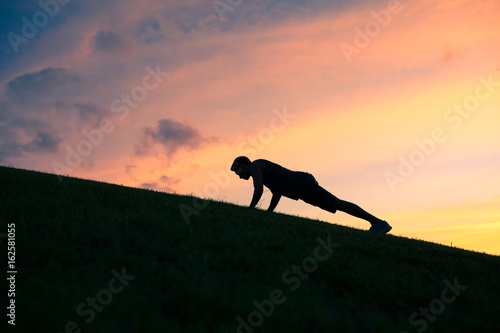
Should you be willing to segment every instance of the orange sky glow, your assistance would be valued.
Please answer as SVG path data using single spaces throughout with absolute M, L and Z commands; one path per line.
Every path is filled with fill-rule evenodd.
M 0 124 L 13 132 L 0 138 L 0 164 L 182 194 L 191 194 L 248 206 L 252 196 L 252 183 L 243 181 L 228 170 L 234 158 L 240 155 L 268 159 L 291 169 L 311 172 L 323 187 L 342 199 L 351 201 L 393 225 L 391 233 L 500 256 L 500 39 L 497 28 L 500 11 L 499 1 L 382 1 L 345 4 L 316 0 L 305 6 L 280 1 L 244 2 L 220 16 L 210 1 L 150 1 L 121 4 L 91 4 L 63 9 L 34 39 L 20 46 L 17 54 L 7 38 L 3 40 L 0 109 L 5 113 Z M 369 223 L 339 212 L 334 214 L 283 197 L 276 211 L 367 230 Z M 33 147 L 36 133 L 52 133 L 54 145 Z M 77 152 L 87 149 L 80 142 L 91 139 L 82 133 L 99 133 L 86 156 Z M 266 210 L 271 196 L 267 190 L 259 206 Z M 80 155 L 68 164 L 68 148 Z M 21 20 L 11 30 L 21 30 Z M 129 104 L 122 97 L 129 94 Z

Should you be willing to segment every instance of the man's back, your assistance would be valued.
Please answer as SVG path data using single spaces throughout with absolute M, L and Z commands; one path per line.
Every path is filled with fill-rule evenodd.
M 299 196 L 296 190 L 298 178 L 298 172 L 292 171 L 277 164 L 264 159 L 260 159 L 253 162 L 261 163 L 265 166 L 262 171 L 263 179 L 263 184 L 270 189 L 272 193 L 277 193 L 293 199 L 297 201 Z

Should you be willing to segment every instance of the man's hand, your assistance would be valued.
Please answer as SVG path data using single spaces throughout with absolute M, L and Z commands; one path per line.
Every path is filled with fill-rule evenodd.
M 253 180 L 254 190 L 253 196 L 251 201 L 250 208 L 255 208 L 263 194 L 263 177 L 261 168 L 262 166 L 261 165 L 254 162 L 250 167 L 250 174 Z
M 254 189 L 253 197 L 250 206 L 248 207 L 252 209 L 255 208 L 259 201 L 262 196 L 263 192 L 263 188 L 258 188 Z
M 273 212 L 279 202 L 281 198 L 281 194 L 274 194 L 273 192 L 273 196 L 271 200 L 269 208 L 267 209 L 269 212 Z

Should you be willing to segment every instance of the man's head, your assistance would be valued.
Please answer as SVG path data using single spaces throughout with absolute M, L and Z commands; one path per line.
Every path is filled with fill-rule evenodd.
M 250 177 L 250 168 L 251 162 L 249 158 L 245 156 L 240 156 L 235 159 L 231 167 L 231 171 L 233 171 L 242 179 L 248 180 Z

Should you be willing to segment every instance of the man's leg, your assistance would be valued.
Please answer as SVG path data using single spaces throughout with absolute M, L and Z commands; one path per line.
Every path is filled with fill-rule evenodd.
M 338 210 L 346 213 L 355 217 L 363 219 L 367 221 L 372 225 L 378 225 L 386 222 L 374 216 L 367 212 L 357 205 L 353 203 L 343 200 L 339 199 L 335 196 L 322 187 L 318 185 L 316 185 L 313 191 L 309 192 L 314 194 L 302 199 L 306 202 L 329 212 L 334 213 Z
M 337 208 L 337 210 L 344 212 L 355 217 L 357 217 L 365 220 L 369 222 L 373 225 L 378 223 L 382 223 L 384 221 L 367 212 L 357 205 L 353 203 L 346 201 L 338 199 L 337 204 L 336 202 Z

